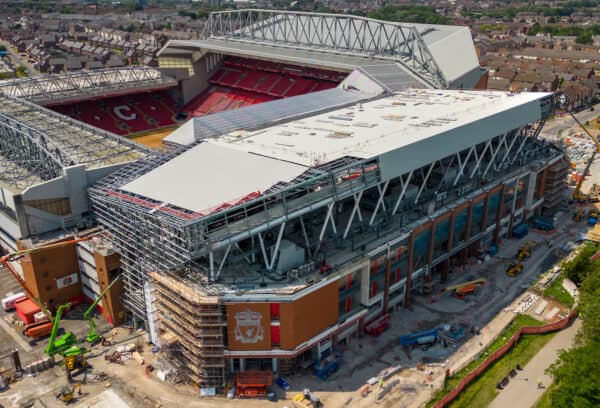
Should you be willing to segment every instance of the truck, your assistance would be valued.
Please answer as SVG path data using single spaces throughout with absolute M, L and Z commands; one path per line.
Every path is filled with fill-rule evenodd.
M 434 343 L 438 339 L 441 328 L 437 327 L 436 328 L 424 331 L 410 333 L 406 335 L 400 336 L 399 341 L 401 346 L 408 346 L 428 344 Z
M 553 221 L 548 218 L 539 216 L 534 219 L 533 223 L 533 227 L 536 229 L 544 231 L 550 231 L 554 229 Z
M 10 292 L 6 294 L 6 296 L 1 300 L 2 308 L 3 308 L 5 312 L 9 312 L 15 309 L 15 303 L 19 300 L 25 298 L 26 296 L 24 292 L 12 293 L 14 292 Z

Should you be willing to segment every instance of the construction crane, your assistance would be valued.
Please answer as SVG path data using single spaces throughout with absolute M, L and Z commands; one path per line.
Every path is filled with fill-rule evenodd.
M 83 316 L 84 319 L 89 321 L 90 327 L 86 340 L 88 343 L 92 344 L 100 340 L 100 336 L 95 330 L 95 323 L 91 315 L 94 309 L 101 300 L 114 284 L 122 278 L 122 274 L 120 274 L 105 288 L 90 306 L 84 313 Z
M 61 317 L 64 310 L 70 308 L 71 304 L 67 303 L 59 306 L 56 312 L 53 323 L 50 337 L 49 342 L 45 350 L 46 353 L 51 357 L 58 353 L 63 353 L 67 351 L 76 341 L 76 337 L 73 333 L 69 332 L 66 333 L 57 340 L 55 341 L 57 335 Z
M 581 178 L 579 179 L 573 192 L 573 200 L 577 202 L 589 202 L 594 198 L 589 195 L 582 193 L 581 190 L 583 182 L 590 169 L 591 165 L 594 160 L 597 153 L 600 152 L 600 142 L 578 119 L 574 114 L 570 112 L 571 116 L 574 120 L 584 131 L 590 138 L 594 143 L 596 148 L 592 155 L 588 161 L 585 168 Z

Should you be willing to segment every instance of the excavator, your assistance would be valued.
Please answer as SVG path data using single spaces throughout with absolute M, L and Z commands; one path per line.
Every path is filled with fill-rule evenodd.
M 583 203 L 594 202 L 598 201 L 598 197 L 595 197 L 589 194 L 584 194 L 581 190 L 583 182 L 590 169 L 591 165 L 594 160 L 597 153 L 600 152 L 600 142 L 577 118 L 573 113 L 569 113 L 574 120 L 584 131 L 590 138 L 594 142 L 596 149 L 588 161 L 580 179 L 578 181 L 573 192 L 573 200 L 578 203 Z
M 513 263 L 511 262 L 508 267 L 506 271 L 506 274 L 510 277 L 514 277 L 521 273 L 523 266 L 521 262 Z
M 529 241 L 528 241 L 518 249 L 517 256 L 517 260 L 520 262 L 524 260 L 530 256 L 531 254 L 531 250 L 536 244 L 535 242 Z
M 24 335 L 34 340 L 38 339 L 47 335 L 51 332 L 53 325 L 54 318 L 51 312 L 34 294 L 29 288 L 24 280 L 9 262 L 15 261 L 26 255 L 36 252 L 43 249 L 57 248 L 73 244 L 79 242 L 91 239 L 93 235 L 88 236 L 82 237 L 34 248 L 13 252 L 0 257 L 0 262 L 13 276 L 27 294 L 30 299 L 36 304 L 48 319 L 48 321 L 37 322 L 26 326 L 23 331 Z
M 86 338 L 86 341 L 91 344 L 98 342 L 102 337 L 96 332 L 95 327 L 95 323 L 91 315 L 96 306 L 115 283 L 120 280 L 122 275 L 118 275 L 100 294 L 85 312 L 84 311 L 83 318 L 89 321 L 90 327 L 89 332 Z
M 71 387 L 67 386 L 62 387 L 59 392 L 56 396 L 56 399 L 58 399 L 68 405 L 69 404 L 74 401 L 74 395 L 76 391 L 81 397 L 81 385 L 82 384 L 78 383 Z

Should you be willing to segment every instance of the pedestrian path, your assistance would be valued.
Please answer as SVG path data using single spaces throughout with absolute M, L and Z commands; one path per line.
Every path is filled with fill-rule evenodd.
M 574 341 L 575 336 L 581 325 L 581 321 L 577 318 L 572 325 L 557 333 L 529 362 L 510 382 L 490 404 L 489 408 L 501 408 L 510 407 L 519 408 L 531 407 L 541 397 L 545 390 L 552 382 L 552 378 L 544 371 L 557 359 L 559 350 L 570 348 Z M 540 378 L 544 388 L 538 388 L 538 379 Z

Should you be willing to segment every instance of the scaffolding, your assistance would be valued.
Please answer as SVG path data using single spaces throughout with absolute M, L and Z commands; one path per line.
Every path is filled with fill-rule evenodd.
M 188 378 L 197 386 L 201 388 L 210 387 L 223 387 L 225 377 L 225 363 L 223 355 L 224 347 L 224 333 L 225 321 L 222 306 L 217 296 L 207 296 L 174 277 L 156 273 L 149 274 L 154 281 L 157 316 L 161 339 L 166 343 L 172 343 L 168 348 L 173 358 L 172 362 L 178 372 L 185 372 Z
M 556 209 L 565 197 L 564 192 L 568 175 L 570 170 L 569 162 L 565 157 L 553 165 L 548 168 L 544 189 L 544 199 L 543 208 L 549 210 Z
M 21 98 L 46 106 L 86 99 L 127 94 L 137 91 L 146 91 L 172 88 L 177 85 L 177 81 L 165 75 L 157 69 L 149 67 L 120 67 L 86 71 L 69 72 L 62 74 L 9 80 L 0 82 L 0 94 Z

